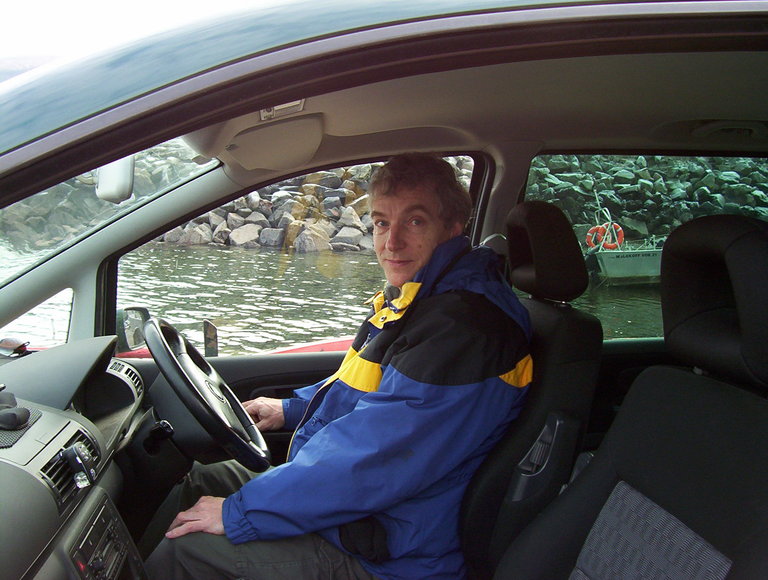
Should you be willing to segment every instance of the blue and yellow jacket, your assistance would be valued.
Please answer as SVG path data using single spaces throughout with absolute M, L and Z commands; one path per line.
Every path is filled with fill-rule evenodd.
M 519 411 L 532 376 L 532 365 L 528 345 L 530 331 L 527 313 L 498 272 L 496 254 L 487 247 L 471 249 L 466 237 L 456 237 L 437 247 L 429 263 L 390 301 L 381 293 L 373 298 L 373 314 L 362 326 L 338 371 L 324 382 L 296 391 L 296 396 L 284 403 L 287 428 L 296 427 L 288 462 L 258 476 L 225 500 L 223 510 L 225 532 L 233 543 L 283 538 L 315 531 L 344 550 L 340 533 L 363 530 L 347 526 L 371 515 L 385 536 L 387 558 L 360 559 L 365 568 L 379 578 L 460 578 L 465 574 L 458 530 L 460 502 L 473 472 Z

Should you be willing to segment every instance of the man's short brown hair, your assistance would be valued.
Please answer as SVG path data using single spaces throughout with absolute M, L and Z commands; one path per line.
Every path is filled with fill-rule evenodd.
M 438 215 L 448 227 L 456 223 L 466 226 L 472 212 L 472 201 L 467 191 L 458 180 L 455 170 L 452 165 L 440 157 L 433 154 L 423 153 L 405 153 L 393 157 L 376 171 L 370 184 L 369 193 L 372 200 L 377 196 L 386 196 L 395 195 L 398 189 L 403 187 L 432 190 L 436 195 L 440 204 Z

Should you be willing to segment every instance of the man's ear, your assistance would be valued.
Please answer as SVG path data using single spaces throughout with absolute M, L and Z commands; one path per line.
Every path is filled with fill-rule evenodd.
M 454 222 L 450 228 L 449 227 L 450 236 L 451 238 L 459 235 L 463 232 L 464 228 L 462 224 L 458 222 Z

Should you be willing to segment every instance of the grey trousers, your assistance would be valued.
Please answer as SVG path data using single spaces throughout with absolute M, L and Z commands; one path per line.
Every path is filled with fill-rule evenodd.
M 151 580 L 211 579 L 254 580 L 262 579 L 279 580 L 310 580 L 331 579 L 370 580 L 375 578 L 364 569 L 357 559 L 343 552 L 315 533 L 276 541 L 255 541 L 234 545 L 225 537 L 200 532 L 188 534 L 174 540 L 162 539 L 144 564 Z M 173 491 L 158 512 L 142 542 L 150 542 L 160 537 L 178 512 L 191 506 L 203 495 L 226 497 L 241 487 L 244 483 L 258 475 L 243 468 L 233 461 L 208 465 L 195 464 L 189 475 Z

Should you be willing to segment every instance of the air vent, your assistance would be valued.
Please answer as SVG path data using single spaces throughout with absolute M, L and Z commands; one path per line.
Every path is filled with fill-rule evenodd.
M 143 392 L 143 381 L 139 373 L 131 366 L 117 359 L 114 358 L 108 369 L 108 372 L 124 379 L 132 385 L 137 395 L 140 396 Z
M 100 456 L 99 450 L 95 442 L 83 430 L 79 430 L 69 441 L 66 447 L 68 447 L 76 443 L 82 443 L 86 448 L 93 459 L 94 463 L 98 463 Z
M 41 470 L 42 477 L 53 491 L 60 509 L 66 506 L 69 501 L 75 496 L 78 490 L 72 470 L 61 454 L 62 451 L 78 443 L 83 444 L 93 458 L 94 465 L 98 464 L 98 460 L 100 456 L 98 448 L 94 441 L 83 431 L 79 430 L 48 462 Z

